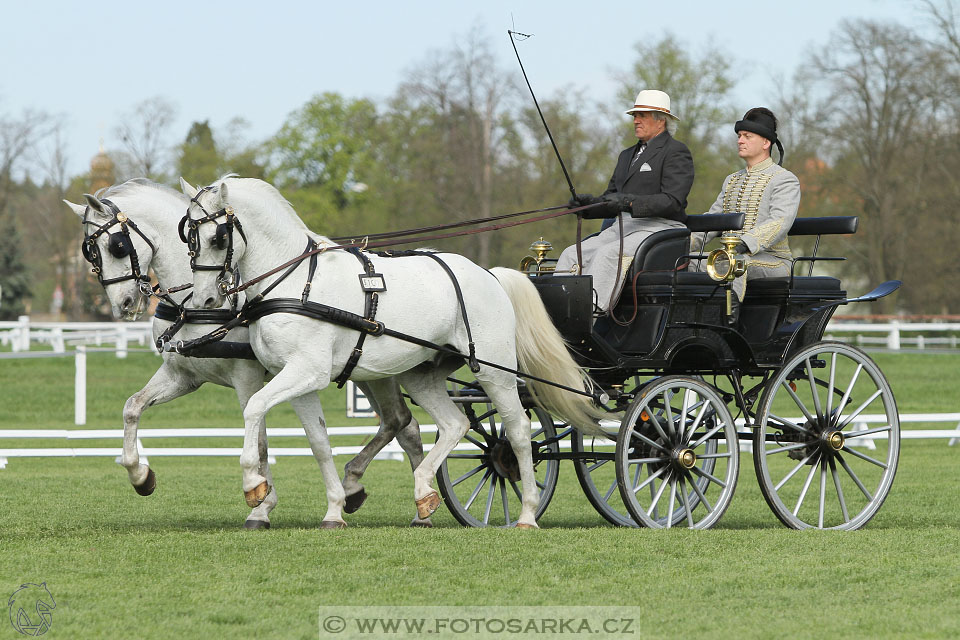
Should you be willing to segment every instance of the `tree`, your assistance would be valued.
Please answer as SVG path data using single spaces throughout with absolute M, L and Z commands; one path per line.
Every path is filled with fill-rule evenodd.
M 21 240 L 19 230 L 12 216 L 0 216 L 0 287 L 2 287 L 2 304 L 0 304 L 0 319 L 15 319 L 25 312 L 25 299 L 31 296 L 27 265 L 22 261 Z
M 192 124 L 184 141 L 178 148 L 177 171 L 178 175 L 186 178 L 194 184 L 206 185 L 211 183 L 220 176 L 221 160 L 208 119 Z
M 330 229 L 338 227 L 347 206 L 362 196 L 366 176 L 371 167 L 375 136 L 376 110 L 372 102 L 365 99 L 351 100 L 334 93 L 327 92 L 313 98 L 305 105 L 290 115 L 279 131 L 266 145 L 269 161 L 269 177 L 281 188 L 291 189 L 288 195 L 305 222 L 331 235 Z
M 168 152 L 167 139 L 169 129 L 175 119 L 177 110 L 175 105 L 161 96 L 157 96 L 138 103 L 122 117 L 121 124 L 116 128 L 116 132 L 122 143 L 125 150 L 130 156 L 133 162 L 133 168 L 139 175 L 158 181 L 163 181 Z
M 406 219 L 439 222 L 489 217 L 503 200 L 499 197 L 498 168 L 503 158 L 509 113 L 509 96 L 516 95 L 516 87 L 511 76 L 498 68 L 486 40 L 479 29 L 475 28 L 449 50 L 432 52 L 422 64 L 412 70 L 391 99 L 390 121 L 391 143 L 385 147 L 392 156 L 388 159 L 378 155 L 395 173 L 401 187 L 415 196 L 401 210 Z M 490 264 L 493 235 L 487 233 L 449 244 L 482 265 Z
M 926 194 L 935 159 L 930 137 L 936 137 L 936 127 L 918 136 L 918 123 L 935 123 L 936 82 L 931 75 L 937 67 L 936 53 L 914 33 L 899 25 L 862 21 L 844 22 L 823 52 L 812 56 L 811 71 L 821 78 L 819 86 L 823 98 L 808 129 L 825 142 L 823 159 L 832 165 L 832 187 L 844 194 L 847 202 L 861 216 L 860 227 L 850 246 L 855 249 L 868 279 L 873 283 L 891 279 L 903 279 L 911 286 L 921 286 L 926 271 L 915 258 L 931 252 L 929 246 L 917 241 L 926 232 L 933 217 L 925 210 Z M 881 303 L 884 309 L 892 312 L 897 300 L 889 297 Z
M 240 131 L 248 125 L 242 118 L 234 118 L 228 123 L 225 132 L 215 132 L 211 127 L 208 120 L 193 123 L 184 141 L 177 147 L 176 168 L 178 175 L 187 178 L 192 184 L 210 184 L 223 175 L 233 173 L 245 177 L 263 178 L 265 173 L 263 167 L 258 160 L 258 148 L 244 144 Z

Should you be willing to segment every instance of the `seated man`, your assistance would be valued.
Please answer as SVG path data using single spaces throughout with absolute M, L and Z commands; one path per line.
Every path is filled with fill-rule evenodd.
M 745 213 L 745 222 L 742 231 L 735 232 L 742 240 L 736 251 L 744 256 L 746 273 L 732 282 L 738 301 L 743 301 L 748 279 L 760 277 L 789 277 L 791 273 L 792 255 L 787 240 L 787 235 L 797 215 L 801 195 L 799 181 L 794 174 L 773 162 L 771 155 L 772 145 L 777 144 L 782 164 L 783 148 L 777 136 L 777 119 L 768 108 L 758 107 L 749 110 L 734 128 L 738 136 L 738 155 L 746 161 L 746 168 L 727 176 L 716 200 L 707 213 Z M 691 237 L 691 252 L 696 253 L 711 239 L 718 237 L 719 232 L 705 232 Z M 705 261 L 698 261 L 697 270 L 705 270 Z
M 576 246 L 567 247 L 558 258 L 556 273 L 569 272 L 592 275 L 596 306 L 600 312 L 607 312 L 616 301 L 622 287 L 625 273 L 637 248 L 646 237 L 660 230 L 685 227 L 687 197 L 694 181 L 694 168 L 691 154 L 686 146 L 672 137 L 670 130 L 679 118 L 670 111 L 670 96 L 659 90 L 643 90 L 638 94 L 634 106 L 625 113 L 633 115 L 634 129 L 639 143 L 622 151 L 606 191 L 598 198 L 583 193 L 569 203 L 571 207 L 599 204 L 583 213 L 583 218 L 622 218 L 623 238 L 620 234 L 620 224 L 616 221 L 597 235 L 582 241 L 583 264 L 578 265 Z

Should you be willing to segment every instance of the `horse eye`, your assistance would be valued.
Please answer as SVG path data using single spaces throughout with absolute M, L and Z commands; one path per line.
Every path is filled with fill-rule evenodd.
M 229 232 L 226 224 L 218 224 L 216 228 L 214 245 L 220 250 L 223 250 L 227 248 L 228 240 L 228 234 Z
M 109 235 L 109 239 L 108 250 L 112 256 L 118 259 L 124 258 L 130 255 L 131 251 L 130 241 L 122 234 L 117 233 Z

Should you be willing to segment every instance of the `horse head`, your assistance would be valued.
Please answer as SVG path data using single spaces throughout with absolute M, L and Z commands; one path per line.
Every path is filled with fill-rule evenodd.
M 228 201 L 228 186 L 224 179 L 217 184 L 197 189 L 181 178 L 181 190 L 191 199 L 186 214 L 181 221 L 180 232 L 181 238 L 188 246 L 188 253 L 194 275 L 193 300 L 195 306 L 211 309 L 223 306 L 228 291 L 239 283 L 237 264 L 246 248 L 246 236 L 241 225 Z
M 118 319 L 137 319 L 146 307 L 150 291 L 149 265 L 156 251 L 156 245 L 138 225 L 112 201 L 85 193 L 86 206 L 63 200 L 81 220 L 84 232 L 82 252 L 105 291 L 110 301 L 113 314 Z

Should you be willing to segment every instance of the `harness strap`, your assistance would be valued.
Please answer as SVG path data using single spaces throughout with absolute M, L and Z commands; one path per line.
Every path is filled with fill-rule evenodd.
M 244 314 L 250 322 L 275 313 L 291 313 L 329 322 L 352 329 L 366 332 L 376 337 L 384 335 L 466 360 L 468 356 L 461 353 L 451 347 L 439 344 L 387 328 L 382 322 L 377 321 L 371 322 L 363 317 L 344 310 L 319 303 L 309 302 L 302 305 L 298 299 L 287 299 L 275 298 L 257 302 L 246 307 Z M 539 382 L 579 395 L 598 400 L 600 395 L 557 383 L 537 376 L 481 359 L 477 359 L 477 363 Z
M 367 331 L 360 331 L 357 342 L 346 363 L 343 370 L 335 380 L 338 388 L 342 388 L 356 367 L 363 352 L 362 348 L 367 335 Z M 365 291 L 365 309 L 364 318 L 371 323 L 375 322 L 375 316 L 378 303 L 377 293 L 372 291 Z M 374 275 L 375 271 L 372 261 L 359 249 L 352 247 L 346 250 L 355 256 L 362 264 L 366 274 L 370 276 Z M 302 302 L 307 302 L 304 298 Z
M 427 252 L 415 250 L 397 252 L 386 252 L 377 255 L 384 255 L 390 257 L 421 256 L 428 257 L 434 260 L 442 267 L 449 277 L 453 285 L 463 319 L 468 341 L 468 346 L 469 352 L 467 358 L 468 366 L 473 373 L 477 373 L 480 368 L 479 362 L 476 357 L 475 346 L 472 336 L 462 292 L 458 281 L 455 275 L 448 265 L 437 255 L 431 252 Z

